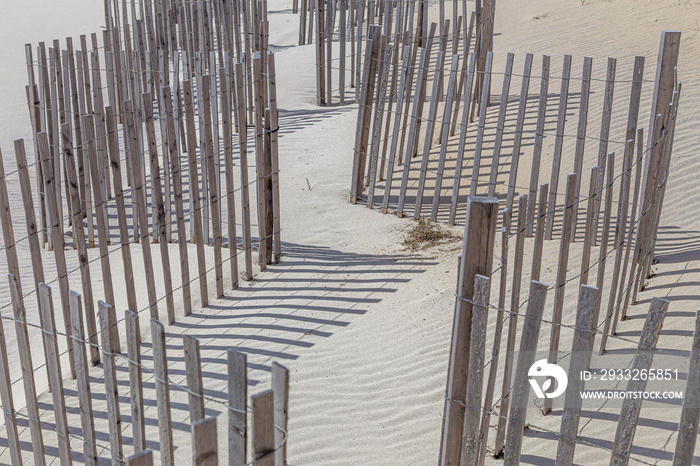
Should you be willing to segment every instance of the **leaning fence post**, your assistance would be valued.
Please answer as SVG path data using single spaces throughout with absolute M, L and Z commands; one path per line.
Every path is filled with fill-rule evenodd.
M 642 332 L 636 354 L 633 360 L 631 371 L 648 372 L 651 366 L 656 344 L 669 303 L 669 301 L 658 298 L 653 298 Z M 618 423 L 610 464 L 612 466 L 620 466 L 627 465 L 638 420 L 642 402 L 641 398 L 636 399 L 626 398 L 623 403 Z M 631 379 L 627 386 L 627 392 L 643 392 L 646 388 L 647 378 Z
M 252 397 L 253 419 L 253 436 L 252 440 L 253 458 L 256 465 L 263 466 L 275 466 L 273 452 L 275 447 L 274 442 L 274 394 L 272 390 L 267 390 Z
M 523 328 L 514 385 L 511 395 L 511 401 L 505 451 L 504 464 L 508 466 L 519 464 L 522 445 L 522 441 L 526 418 L 526 403 L 530 388 L 528 382 L 528 371 L 534 362 L 543 311 L 547 293 L 547 285 L 532 280 L 526 316 L 523 323 Z
M 193 464 L 197 466 L 218 466 L 217 435 L 217 417 L 211 417 L 198 420 L 192 423 L 192 432 Z
M 17 341 L 26 404 L 35 463 L 41 465 L 45 464 L 43 436 L 37 401 L 36 389 L 27 328 L 26 315 L 19 280 L 14 274 L 8 273 L 9 283 Z
M 693 339 L 686 387 L 684 395 L 683 408 L 679 424 L 678 435 L 673 461 L 673 466 L 680 466 L 691 464 L 693 460 L 698 430 L 698 424 L 700 420 L 700 410 L 697 405 L 700 398 L 700 309 L 698 309 L 696 316 L 695 330 Z
M 51 390 L 58 441 L 59 452 L 62 465 L 70 465 L 72 461 L 68 426 L 66 414 L 62 374 L 58 349 L 51 289 L 41 282 L 38 287 L 43 338 L 48 357 L 46 363 L 48 367 L 52 390 Z
M 568 372 L 568 381 L 561 423 L 556 462 L 561 465 L 572 465 L 581 412 L 582 399 L 580 394 L 584 386 L 584 382 L 578 373 L 586 369 L 588 356 L 592 350 L 593 336 L 593 319 L 596 300 L 596 295 L 599 291 L 597 288 L 581 284 L 580 290 L 576 322 L 571 354 L 571 361 Z
M 2 323 L 2 319 L 0 319 L 0 399 L 2 402 L 6 432 L 12 461 L 12 464 L 22 464 L 22 458 L 20 450 L 16 419 L 16 414 L 14 406 L 9 369 L 9 364 L 4 327 Z
M 467 384 L 472 308 L 470 301 L 474 293 L 474 281 L 477 274 L 490 276 L 492 267 L 494 242 L 496 234 L 496 224 L 499 202 L 497 198 L 473 197 L 468 199 L 463 248 L 459 278 L 446 393 L 440 454 L 440 465 L 459 464 L 465 409 L 459 402 L 464 402 Z

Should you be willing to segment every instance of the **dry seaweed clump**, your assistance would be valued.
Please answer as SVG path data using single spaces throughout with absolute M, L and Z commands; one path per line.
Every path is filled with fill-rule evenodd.
M 402 243 L 406 249 L 414 251 L 422 250 L 439 245 L 449 243 L 460 239 L 450 232 L 442 228 L 437 224 L 423 218 L 421 218 L 405 231 L 405 237 Z

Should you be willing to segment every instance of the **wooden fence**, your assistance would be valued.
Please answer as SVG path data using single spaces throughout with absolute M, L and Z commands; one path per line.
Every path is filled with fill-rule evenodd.
M 33 464 L 45 464 L 45 432 L 57 433 L 59 457 L 62 465 L 72 464 L 74 452 L 82 451 L 82 461 L 93 466 L 102 458 L 110 458 L 113 465 L 126 464 L 153 465 L 153 452 L 146 446 L 158 437 L 158 452 L 162 464 L 175 464 L 174 450 L 184 445 L 174 445 L 171 391 L 187 397 L 193 465 L 219 464 L 216 422 L 227 422 L 228 465 L 244 465 L 251 459 L 256 465 L 286 464 L 286 454 L 289 371 L 274 361 L 271 367 L 271 389 L 252 396 L 248 407 L 247 356 L 231 348 L 227 352 L 228 401 L 207 395 L 203 382 L 199 340 L 186 335 L 182 337 L 186 375 L 186 384 L 177 384 L 168 374 L 169 367 L 165 327 L 156 318 L 151 318 L 151 343 L 141 342 L 140 314 L 127 310 L 118 322 L 115 308 L 99 300 L 99 332 L 92 336 L 84 324 L 83 296 L 70 291 L 71 335 L 56 330 L 51 287 L 41 283 L 38 290 L 42 320 L 40 327 L 49 356 L 46 363 L 49 373 L 51 397 L 50 409 L 39 407 L 48 404 L 39 401 L 34 382 L 35 367 L 32 362 L 27 328 L 35 326 L 27 321 L 17 277 L 10 273 L 9 284 L 12 295 L 13 317 L 2 316 L 0 330 L 4 336 L 2 320 L 13 323 L 17 333 L 23 377 L 26 410 L 15 410 L 4 337 L 0 339 L 0 389 L 12 465 L 20 465 L 29 460 Z M 58 343 L 58 337 L 72 338 L 76 372 L 76 390 L 69 395 L 64 389 Z M 155 426 L 147 425 L 144 411 L 155 398 L 158 419 Z M 122 415 L 120 408 L 120 390 L 125 395 L 124 385 L 128 387 L 129 412 Z M 126 323 L 126 351 L 121 350 L 117 323 Z M 152 367 L 142 363 L 142 347 L 151 347 Z M 227 421 L 217 414 L 206 416 L 205 401 L 209 407 L 227 412 Z M 96 435 L 104 426 L 106 419 L 109 442 L 100 442 Z M 131 455 L 127 454 L 121 437 L 131 431 Z M 29 431 L 18 429 L 18 419 L 28 421 Z M 102 368 L 93 367 L 96 353 L 102 360 Z M 49 414 L 53 414 L 53 422 L 45 421 Z M 253 449 L 248 452 L 249 438 Z M 97 405 L 107 413 L 97 411 Z
M 643 58 L 636 57 L 621 171 L 616 172 L 615 153 L 601 149 L 599 164 L 591 169 L 588 197 L 580 197 L 582 156 L 585 137 L 585 104 L 580 106 L 575 171 L 567 176 L 564 202 L 561 208 L 554 203 L 557 182 L 537 188 L 537 171 L 533 167 L 531 189 L 517 199 L 517 210 L 514 205 L 515 190 L 512 172 L 505 202 L 495 197 L 480 197 L 473 184 L 467 202 L 464 245 L 461 258 L 440 457 L 441 464 L 483 464 L 491 416 L 498 419 L 493 455 L 505 455 L 505 464 L 519 464 L 526 415 L 525 402 L 529 392 L 528 369 L 533 364 L 542 322 L 551 326 L 547 363 L 558 363 L 560 356 L 560 335 L 566 287 L 573 281 L 580 285 L 571 354 L 584 354 L 583 359 L 571 359 L 570 380 L 579 379 L 577 373 L 589 367 L 596 337 L 600 356 L 605 353 L 608 339 L 619 339 L 616 328 L 650 275 L 664 195 L 668 183 L 670 156 L 681 88 L 675 77 L 680 33 L 662 33 L 652 101 L 651 135 L 645 142 L 643 129 L 637 127 Z M 558 440 L 557 464 L 572 464 L 577 442 L 609 451 L 612 464 L 628 464 L 641 400 L 625 399 L 612 449 L 578 439 L 582 380 L 568 387 L 560 432 L 554 432 Z M 648 371 L 669 301 L 653 298 L 632 367 Z M 685 397 L 675 464 L 687 464 L 693 454 L 696 437 L 697 410 L 692 405 L 696 400 Z M 558 263 L 551 287 L 540 282 L 544 239 L 552 239 L 552 216 L 561 209 L 563 213 L 558 252 Z M 570 251 L 575 238 L 579 206 L 583 212 L 585 204 L 580 272 L 571 276 Z M 531 282 L 528 298 L 520 299 L 527 236 L 533 236 Z M 609 59 L 603 126 L 608 125 L 614 78 L 614 59 Z M 501 266 L 494 270 L 493 261 L 498 211 L 502 208 Z M 484 365 L 487 319 L 496 312 L 491 361 Z M 490 279 L 497 273 L 500 285 L 496 304 L 490 304 Z M 544 319 L 543 314 L 547 292 L 554 290 L 552 318 Z M 518 361 L 514 361 L 518 327 L 518 317 L 523 317 Z M 483 119 L 481 114 L 473 163 L 477 167 Z M 541 112 L 540 106 L 534 151 L 541 150 Z M 694 361 L 686 391 L 692 396 L 697 372 Z M 646 381 L 632 380 L 627 390 L 644 391 Z M 501 355 L 504 320 L 509 322 L 503 362 Z M 509 243 L 515 238 L 514 264 L 508 263 Z M 545 415 L 552 411 L 552 398 L 545 398 L 542 411 Z M 496 375 L 503 374 L 500 397 L 496 400 Z M 590 82 L 591 61 L 586 59 L 584 70 Z M 598 258 L 592 262 L 592 247 L 598 243 Z M 541 101 L 545 102 L 547 83 L 543 79 Z M 512 277 L 510 299 L 507 303 L 508 277 Z M 595 268 L 595 287 L 587 284 Z M 517 211 L 517 220 L 512 233 L 512 213 Z M 606 302 L 603 296 L 604 287 L 610 291 Z M 606 262 L 613 260 L 612 269 L 606 270 Z M 602 225 L 595 225 L 601 211 Z M 578 407 L 570 405 L 578 396 Z M 522 131 L 520 112 L 517 124 Z M 565 91 L 560 97 L 565 107 Z M 519 155 L 514 149 L 513 160 Z
M 331 0 L 327 1 L 311 0 L 294 0 L 292 11 L 299 14 L 299 45 L 312 44 L 315 39 L 317 87 L 317 105 L 332 106 L 337 94 L 340 106 L 358 101 L 362 98 L 362 84 L 368 79 L 363 70 L 362 53 L 364 44 L 366 50 L 370 50 L 371 42 L 364 43 L 373 25 L 377 25 L 382 28 L 382 34 L 388 42 L 393 42 L 394 54 L 385 60 L 391 61 L 392 82 L 390 91 L 384 93 L 390 97 L 388 110 L 390 114 L 397 88 L 397 76 L 400 45 L 410 46 L 415 60 L 417 50 L 429 39 L 428 0 L 373 0 L 368 2 L 356 0 Z M 452 0 L 452 19 L 446 19 L 446 0 L 439 0 L 440 26 L 439 34 L 444 47 L 451 38 L 453 54 L 461 48 L 468 51 L 472 46 L 478 58 L 477 65 L 483 71 L 487 53 L 493 49 L 493 28 L 495 5 L 494 0 L 477 1 L 467 26 L 467 1 Z M 338 57 L 334 58 L 334 41 L 338 43 L 337 50 Z M 347 97 L 348 88 L 354 88 L 352 98 Z M 407 99 L 411 91 L 407 88 L 401 94 L 408 93 Z
M 610 464 L 625 465 L 631 462 L 651 465 L 632 453 L 635 430 L 642 406 L 642 398 L 628 397 L 623 401 L 612 448 L 601 442 L 579 436 L 582 396 L 586 384 L 580 377 L 581 372 L 589 369 L 595 340 L 600 339 L 600 350 L 604 349 L 605 339 L 621 339 L 627 344 L 635 341 L 601 329 L 600 314 L 604 258 L 597 261 L 598 286 L 588 286 L 580 273 L 565 281 L 581 280 L 574 326 L 562 323 L 563 283 L 547 286 L 533 272 L 527 297 L 521 301 L 520 292 L 522 276 L 522 248 L 525 230 L 524 215 L 519 215 L 514 265 L 510 271 L 507 260 L 510 232 L 503 227 L 500 268 L 493 268 L 494 245 L 497 234 L 498 199 L 485 197 L 469 198 L 459 276 L 440 454 L 440 464 L 484 464 L 492 419 L 497 420 L 491 453 L 497 457 L 504 455 L 505 465 L 519 465 L 525 426 L 552 434 L 557 441 L 556 464 L 572 465 L 577 444 L 600 449 L 601 454 L 610 456 Z M 559 432 L 535 425 L 527 416 L 526 402 L 529 396 L 528 371 L 534 362 L 540 334 L 546 325 L 551 331 L 548 363 L 555 363 L 570 355 L 567 385 Z M 700 312 L 695 318 L 695 331 L 690 350 L 690 361 L 673 461 L 674 465 L 692 464 L 697 438 L 697 382 L 700 377 L 700 368 L 697 364 L 700 338 Z M 643 372 L 650 370 L 669 301 L 653 297 L 629 370 Z M 574 330 L 570 352 L 560 353 L 559 336 L 562 328 Z M 629 379 L 626 392 L 642 393 L 647 387 L 647 377 Z M 490 358 L 486 361 L 487 321 L 495 319 Z M 553 319 L 544 318 L 547 293 L 555 290 Z M 490 297 L 491 281 L 496 276 L 500 283 L 497 305 Z M 505 304 L 508 273 L 513 275 L 510 305 Z M 546 398 L 541 411 L 546 415 L 552 411 L 551 398 Z M 574 176 L 569 176 L 569 195 L 575 191 Z M 504 349 L 501 335 L 508 322 L 507 340 Z M 499 373 L 503 379 L 499 398 L 496 383 Z M 524 213 L 527 199 L 523 195 L 520 205 Z M 574 210 L 572 204 L 567 207 L 569 220 Z M 516 354 L 517 333 L 521 344 Z M 532 270 L 541 258 L 535 257 Z M 562 270 L 560 262 L 557 281 Z M 520 320 L 523 330 L 517 329 Z M 609 305 L 615 305 L 612 297 Z
M 526 193 L 525 236 L 532 237 L 541 222 L 543 239 L 551 240 L 560 214 L 565 210 L 567 200 L 559 181 L 563 169 L 574 173 L 573 214 L 568 234 L 573 242 L 582 236 L 587 256 L 600 239 L 626 245 L 615 250 L 614 287 L 627 283 L 626 276 L 634 277 L 632 301 L 649 275 L 671 159 L 676 115 L 681 87 L 675 76 L 680 33 L 663 32 L 655 79 L 644 79 L 644 57 L 636 57 L 630 77 L 616 78 L 616 59 L 608 58 L 605 79 L 592 78 L 593 60 L 584 58 L 578 98 L 576 135 L 565 133 L 567 119 L 573 108 L 570 92 L 572 56 L 564 56 L 556 114 L 556 128 L 547 128 L 547 107 L 550 100 L 550 56 L 543 55 L 541 75 L 532 76 L 533 55 L 525 55 L 523 74 L 514 74 L 514 54 L 507 54 L 499 105 L 489 111 L 488 100 L 493 76 L 500 74 L 492 69 L 493 54 L 487 51 L 485 72 L 478 72 L 476 54 L 453 54 L 448 66 L 446 61 L 447 47 L 444 37 L 434 54 L 437 25 L 433 23 L 419 55 L 409 44 L 403 46 L 400 70 L 395 60 L 399 45 L 377 25 L 369 27 L 356 136 L 350 202 L 364 202 L 367 207 L 381 206 L 381 212 L 456 224 L 469 196 L 498 196 L 502 207 L 515 214 L 518 194 Z M 592 81 L 604 86 L 599 137 L 587 131 Z M 648 140 L 643 142 L 639 119 L 642 92 L 653 83 Z M 532 79 L 540 80 L 534 128 L 526 132 L 527 107 L 533 107 L 528 93 Z M 630 90 L 627 112 L 612 103 L 616 82 Z M 587 141 L 598 147 L 590 178 L 584 171 Z M 516 102 L 509 99 L 512 77 L 520 77 L 520 94 Z M 553 148 L 544 149 L 545 132 L 551 129 L 554 134 Z M 616 125 L 621 135 L 611 135 L 611 121 L 614 116 L 623 121 Z M 513 146 L 509 162 L 502 150 L 507 142 Z M 430 99 L 427 95 L 429 70 L 433 69 Z M 391 109 L 395 87 L 399 89 L 396 109 Z M 612 146 L 618 146 L 622 153 L 616 164 Z M 572 167 L 564 154 L 570 149 L 574 154 Z M 509 113 L 512 118 L 517 106 L 514 125 L 505 125 Z M 478 113 L 476 125 L 470 124 L 470 114 Z M 478 94 L 487 105 L 477 105 L 474 96 Z M 548 184 L 540 182 L 550 168 Z M 530 149 L 524 140 L 529 136 L 533 141 Z M 439 89 L 447 79 L 446 94 Z M 590 208 L 578 208 L 587 200 Z M 543 219 L 537 219 L 538 203 Z M 484 162 L 490 154 L 490 167 Z
M 162 463 L 172 463 L 172 427 L 169 421 L 169 389 L 174 386 L 189 393 L 195 464 L 216 464 L 216 419 L 204 419 L 204 400 L 224 406 L 229 413 L 230 464 L 245 464 L 250 458 L 260 464 L 284 464 L 288 373 L 282 366 L 273 364 L 273 391 L 252 397 L 252 411 L 247 408 L 245 355 L 229 354 L 229 402 L 203 396 L 198 341 L 185 339 L 187 387 L 168 380 L 162 321 L 173 325 L 179 305 L 188 316 L 193 307 L 192 283 L 198 283 L 200 306 L 238 287 L 239 274 L 245 280 L 253 279 L 253 252 L 257 247 L 259 271 L 281 258 L 278 144 L 278 117 L 274 54 L 268 50 L 267 2 L 242 0 L 234 2 L 105 0 L 105 28 L 102 35 L 81 36 L 79 48 L 71 38 L 26 47 L 28 82 L 26 94 L 34 138 L 31 152 L 20 139 L 13 144 L 17 168 L 6 172 L 0 153 L 0 214 L 12 299 L 1 308 L 13 308 L 13 316 L 1 316 L 15 325 L 23 378 L 11 382 L 5 335 L 0 331 L 0 387 L 12 462 L 21 465 L 17 416 L 28 419 L 34 464 L 45 464 L 41 429 L 56 430 L 62 464 L 71 464 L 71 438 L 84 443 L 85 462 L 93 465 L 106 451 L 115 463 L 149 464 L 149 454 L 126 458 L 121 443 L 116 360 L 128 365 L 135 453 L 146 450 L 143 416 L 142 369 L 155 377 Z M 94 420 L 104 418 L 90 408 L 90 367 L 103 362 L 110 446 L 100 445 L 94 438 Z M 82 437 L 68 430 L 77 423 L 65 411 L 69 397 L 63 395 L 61 359 L 68 360 L 70 379 L 76 379 Z M 147 309 L 152 320 L 154 368 L 141 365 L 138 315 Z M 35 371 L 46 367 L 55 421 L 52 425 L 40 419 Z M 41 329 L 45 363 L 32 362 L 27 327 Z M 14 224 L 8 187 L 20 186 L 25 218 L 22 225 Z M 127 348 L 123 353 L 114 310 L 125 295 Z M 14 410 L 12 386 L 22 380 L 27 411 Z M 247 412 L 253 415 L 253 452 L 246 454 Z M 142 267 L 147 296 L 138 295 L 134 270 Z M 55 316 L 50 287 L 58 285 L 61 312 Z M 74 293 L 68 280 L 80 271 L 81 293 Z M 18 254 L 19 243 L 28 242 L 31 264 Z M 42 254 L 42 246 L 53 253 L 54 270 Z M 134 263 L 132 247 L 139 247 L 143 265 Z M 22 287 L 22 277 L 32 270 L 32 285 Z M 24 300 L 33 293 L 37 298 L 36 310 Z M 161 276 L 165 294 L 159 295 L 156 276 Z M 171 271 L 172 263 L 180 264 L 179 280 Z M 58 353 L 58 339 L 65 340 L 66 351 Z M 112 268 L 123 269 L 123 277 L 112 276 Z M 197 273 L 192 277 L 190 260 L 196 261 Z M 151 252 L 151 243 L 158 243 L 158 255 Z M 94 274 L 95 261 L 99 261 L 101 274 Z M 121 255 L 122 266 L 116 263 L 113 254 Z M 25 231 L 26 235 L 15 239 L 15 231 Z M 63 331 L 56 330 L 56 320 L 63 323 Z M 102 292 L 93 288 L 101 280 Z M 160 267 L 152 262 L 159 255 Z M 177 242 L 177 252 L 168 245 Z M 194 243 L 195 255 L 187 243 Z

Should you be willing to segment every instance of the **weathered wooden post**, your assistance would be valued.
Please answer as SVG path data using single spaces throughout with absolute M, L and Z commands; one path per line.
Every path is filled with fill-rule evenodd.
M 467 383 L 472 311 L 471 299 L 474 294 L 474 281 L 477 274 L 490 276 L 492 267 L 494 242 L 496 234 L 496 225 L 499 202 L 496 198 L 483 198 L 476 197 L 468 199 L 464 238 L 457 294 L 446 395 L 440 455 L 440 465 L 459 465 L 465 408 L 460 402 L 464 403 Z

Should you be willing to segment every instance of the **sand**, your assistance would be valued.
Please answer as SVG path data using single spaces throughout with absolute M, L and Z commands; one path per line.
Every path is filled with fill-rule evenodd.
M 249 354 L 251 394 L 269 388 L 269 363 L 275 359 L 291 369 L 289 460 L 291 464 L 434 464 L 438 455 L 454 304 L 456 257 L 462 245 L 458 242 L 416 253 L 404 250 L 400 242 L 410 221 L 348 204 L 357 106 L 316 108 L 313 46 L 296 47 L 298 18 L 287 1 L 270 0 L 270 47 L 276 52 L 280 117 L 280 148 L 283 260 L 220 300 L 167 328 L 171 381 L 181 384 L 184 380 L 181 334 L 201 338 L 204 384 L 208 396 L 226 400 L 225 351 L 234 346 Z M 579 75 L 583 55 L 593 57 L 594 77 L 603 79 L 608 55 L 618 57 L 618 75 L 628 75 L 636 53 L 647 56 L 646 77 L 653 75 L 660 30 L 677 28 L 683 32 L 678 77 L 684 82 L 671 171 L 657 249 L 656 274 L 629 313 L 632 318 L 618 325 L 620 335 L 637 340 L 651 297 L 663 297 L 672 301 L 657 347 L 689 350 L 700 281 L 698 153 L 697 127 L 700 121 L 700 37 L 696 20 L 700 15 L 699 2 L 603 1 L 499 1 L 496 15 L 495 70 L 502 69 L 506 52 L 516 52 L 515 70 L 520 71 L 525 51 L 535 54 L 534 75 L 544 52 L 552 57 L 552 75 L 558 75 L 564 52 L 575 56 L 573 76 Z M 0 143 L 8 172 L 12 166 L 11 139 L 19 137 L 31 138 L 24 97 L 25 73 L 23 43 L 101 30 L 101 5 L 91 2 L 56 10 L 49 1 L 36 7 L 37 20 L 29 20 L 30 8 L 16 8 L 2 18 L 4 66 L 0 82 L 3 107 Z M 672 456 L 680 408 L 642 410 L 632 456 L 649 464 L 668 464 Z M 618 409 L 583 413 L 580 435 L 589 442 L 611 447 Z M 189 463 L 190 430 L 186 394 L 173 389 L 172 408 L 178 464 Z M 554 464 L 556 437 L 528 428 L 523 446 L 522 464 Z M 126 363 L 118 363 L 126 455 L 132 453 Z M 601 448 L 577 446 L 576 464 L 607 464 L 610 455 Z M 546 244 L 542 281 L 550 284 L 556 272 L 557 240 Z M 557 431 L 561 417 L 556 412 L 546 417 L 529 410 L 529 423 Z M 69 423 L 79 426 L 75 385 L 67 381 Z M 100 390 L 102 368 L 92 370 L 96 412 L 104 412 L 104 394 Z M 149 447 L 157 448 L 155 401 L 148 404 Z M 574 285 L 567 287 L 564 322 L 573 324 L 576 292 Z M 219 447 L 225 460 L 226 413 L 219 417 Z M 50 394 L 41 395 L 42 421 L 51 422 Z M 48 457 L 57 458 L 55 433 L 45 430 Z M 98 444 L 109 444 L 105 416 L 100 414 Z M 580 267 L 580 245 L 572 247 L 570 274 Z M 644 95 L 640 124 L 647 126 L 650 96 Z M 31 463 L 29 436 L 26 426 L 22 433 L 27 464 Z M 529 275 L 532 241 L 526 241 L 525 281 Z M 144 375 L 146 397 L 153 399 L 153 377 Z M 12 200 L 20 200 L 16 178 L 9 180 Z M 220 404 L 207 402 L 208 416 L 224 411 Z M 631 348 L 630 342 L 610 340 L 610 349 Z M 145 314 L 140 322 L 146 343 L 151 339 Z M 597 133 L 600 115 L 590 115 L 590 132 Z M 591 99 L 593 108 L 599 108 L 603 93 L 598 89 Z M 20 203 L 12 210 L 17 224 L 24 222 Z M 144 364 L 151 367 L 150 343 L 144 344 Z M 113 275 L 120 276 L 118 252 L 112 261 Z M 562 348 L 570 344 L 572 332 L 562 331 Z M 0 305 L 10 300 L 5 286 L 0 287 Z M 26 242 L 18 248 L 25 264 L 29 259 Z M 9 462 L 9 452 L 1 442 L 0 461 Z M 157 248 L 153 248 L 156 277 L 161 264 Z M 542 327 L 540 345 L 549 339 L 549 327 Z M 139 247 L 132 247 L 135 265 L 141 263 Z M 619 134 L 623 120 L 613 120 L 613 134 Z M 33 348 L 35 361 L 42 361 L 40 344 Z M 528 173 L 521 173 L 517 185 L 526 187 Z M 620 84 L 617 97 L 624 100 L 629 92 Z M 52 255 L 44 250 L 45 269 L 49 270 Z M 37 372 L 37 385 L 46 387 L 42 370 Z M 136 283 L 143 284 L 143 268 L 137 267 Z M 96 297 L 102 293 L 99 275 L 94 284 Z M 78 290 L 80 274 L 74 273 L 70 282 Z M 543 161 L 554 139 L 546 137 Z M 81 451 L 80 439 L 72 439 L 73 450 Z M 495 322 L 489 321 L 489 350 Z M 573 152 L 568 151 L 565 164 L 573 165 Z M 21 406 L 21 382 L 14 387 Z M 139 288 L 139 303 L 145 301 L 145 289 Z M 567 133 L 573 133 L 575 117 L 569 121 Z M 551 314 L 552 293 L 544 313 Z M 120 317 L 126 303 L 116 303 Z M 531 83 L 531 93 L 537 92 L 539 82 Z M 17 355 L 10 340 L 9 357 Z M 29 313 L 35 306 L 30 297 L 27 304 Z M 31 283 L 28 267 L 22 278 Z M 5 320 L 8 337 L 14 332 Z M 588 157 L 584 169 L 595 163 Z M 514 80 L 511 96 L 520 82 Z M 16 366 L 12 378 L 20 378 Z M 497 79 L 493 93 L 501 88 Z M 70 430 L 79 437 L 80 428 Z

